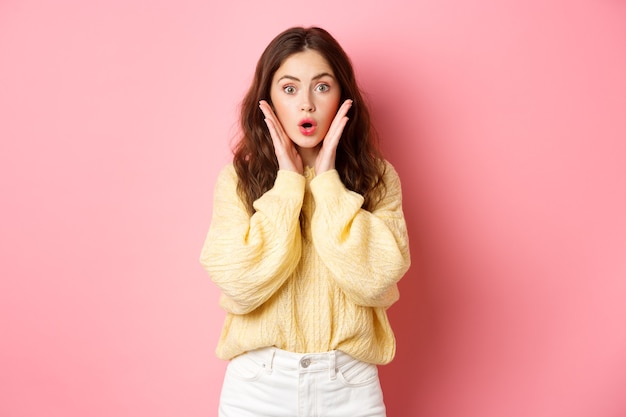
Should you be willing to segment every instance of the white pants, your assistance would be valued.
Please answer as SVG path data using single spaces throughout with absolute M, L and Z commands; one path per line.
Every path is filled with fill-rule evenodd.
M 311 354 L 298 354 L 274 348 L 261 348 L 234 358 L 228 365 L 220 399 L 219 417 L 385 417 L 386 413 L 376 365 L 361 362 L 340 351 Z

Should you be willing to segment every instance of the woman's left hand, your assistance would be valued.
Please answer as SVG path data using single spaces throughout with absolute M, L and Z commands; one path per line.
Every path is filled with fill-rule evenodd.
M 334 169 L 335 167 L 336 150 L 343 131 L 348 121 L 347 113 L 351 107 L 353 102 L 350 98 L 340 106 L 334 119 L 333 120 L 325 137 L 315 162 L 315 170 L 316 174 L 320 174 L 326 171 Z

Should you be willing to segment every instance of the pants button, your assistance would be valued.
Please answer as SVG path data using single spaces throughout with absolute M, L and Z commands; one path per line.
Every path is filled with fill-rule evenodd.
M 311 364 L 311 360 L 308 358 L 304 358 L 300 361 L 300 365 L 304 368 L 309 368 L 307 367 Z

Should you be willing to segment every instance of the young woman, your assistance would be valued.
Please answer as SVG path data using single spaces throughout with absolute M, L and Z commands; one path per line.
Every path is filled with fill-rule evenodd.
M 390 362 L 395 354 L 395 340 L 385 312 L 398 298 L 397 282 L 410 266 L 408 240 L 402 208 L 400 181 L 392 166 L 379 155 L 368 111 L 357 85 L 350 60 L 336 40 L 322 28 L 298 28 L 287 29 L 271 41 L 259 60 L 252 85 L 244 99 L 241 112 L 241 138 L 235 149 L 233 163 L 221 170 L 215 190 L 212 222 L 201 256 L 201 262 L 222 292 L 220 303 L 227 313 L 216 354 L 229 362 L 221 394 L 219 412 L 220 417 L 266 416 L 271 417 L 317 416 L 332 417 L 386 416 L 376 365 Z

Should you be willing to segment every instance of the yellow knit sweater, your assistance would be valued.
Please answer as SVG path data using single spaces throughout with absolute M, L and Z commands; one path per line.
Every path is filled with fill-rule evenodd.
M 219 175 L 215 190 L 212 222 L 201 255 L 201 263 L 222 292 L 220 302 L 227 314 L 217 351 L 218 358 L 230 359 L 249 350 L 269 346 L 299 353 L 324 352 L 338 349 L 362 361 L 377 364 L 389 363 L 395 354 L 395 340 L 385 310 L 399 298 L 397 283 L 409 267 L 410 262 L 407 233 L 402 209 L 401 186 L 396 171 L 386 162 L 385 182 L 388 192 L 372 212 L 362 210 L 363 197 L 345 188 L 336 170 L 328 171 L 316 176 L 312 168 L 306 168 L 304 176 L 291 171 L 279 170 L 274 186 L 254 202 L 255 212 L 251 217 L 236 192 L 237 176 L 231 163 Z M 301 232 L 299 216 L 303 212 L 305 229 Z

